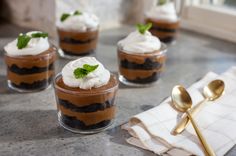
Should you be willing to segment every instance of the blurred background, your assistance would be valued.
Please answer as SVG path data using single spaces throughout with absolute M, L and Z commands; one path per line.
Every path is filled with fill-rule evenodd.
M 15 36 L 25 28 L 29 28 L 29 30 L 36 29 L 48 32 L 50 36 L 56 38 L 56 21 L 63 12 L 67 12 L 78 9 L 84 11 L 94 12 L 100 19 L 101 25 L 101 29 L 107 29 L 117 27 L 121 25 L 131 25 L 142 22 L 144 18 L 144 13 L 154 5 L 154 0 L 20 0 L 0 0 L 0 36 Z M 236 42 L 236 0 L 175 0 L 178 13 L 181 14 L 181 28 L 190 30 L 233 42 Z

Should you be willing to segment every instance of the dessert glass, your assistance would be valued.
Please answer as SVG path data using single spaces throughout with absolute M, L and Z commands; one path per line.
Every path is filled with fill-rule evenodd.
M 4 55 L 4 59 L 7 67 L 7 71 L 8 87 L 12 89 L 19 92 L 30 92 L 39 91 L 45 89 L 49 87 L 53 79 L 54 73 L 54 63 L 56 59 L 57 55 L 56 54 L 57 49 L 54 47 L 50 47 L 49 49 L 44 52 L 37 55 L 14 56 L 9 55 L 5 51 Z
M 114 104 L 116 94 L 118 89 L 118 82 L 113 74 L 111 76 L 109 82 L 105 85 L 98 88 L 87 89 L 73 88 L 66 86 L 63 82 L 61 74 L 58 74 L 54 81 L 54 85 L 55 93 L 57 104 L 58 116 L 59 124 L 64 128 L 70 131 L 75 133 L 90 134 L 99 132 L 108 128 L 113 122 L 115 117 L 116 109 L 115 102 Z
M 119 79 L 122 83 L 127 85 L 129 86 L 133 86 L 140 87 L 153 85 L 160 77 L 160 76 L 164 69 L 164 67 L 166 60 L 166 55 L 167 49 L 166 45 L 162 43 L 160 48 L 162 49 L 151 52 L 152 53 L 132 54 L 128 53 L 118 46 L 118 54 L 119 74 Z
M 95 30 L 87 30 L 86 32 L 72 31 L 63 30 L 59 28 L 58 29 L 59 41 L 59 45 L 61 49 L 59 51 L 60 56 L 66 58 L 73 59 L 79 57 L 77 56 L 82 56 L 92 54 L 94 53 L 97 45 L 98 35 L 99 31 L 98 28 Z
M 177 35 L 177 33 L 179 29 L 180 20 L 175 21 L 159 20 L 150 18 L 146 18 L 146 23 L 152 23 L 152 26 L 150 30 L 149 31 L 155 36 L 159 38 L 162 42 L 167 43 L 174 43 L 176 39 Z

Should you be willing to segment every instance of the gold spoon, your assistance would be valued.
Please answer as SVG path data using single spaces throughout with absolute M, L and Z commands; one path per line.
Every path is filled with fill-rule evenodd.
M 193 116 L 199 112 L 203 106 L 205 102 L 209 101 L 213 101 L 217 99 L 223 94 L 225 86 L 224 82 L 221 80 L 212 80 L 208 85 L 204 87 L 203 92 L 203 96 L 204 94 L 205 99 L 193 107 L 190 112 L 191 112 L 192 116 Z M 184 115 L 178 123 L 174 128 L 171 133 L 174 135 L 176 135 L 182 133 L 185 128 L 188 124 L 189 123 L 189 119 L 187 115 Z
M 211 147 L 210 146 L 206 141 L 197 125 L 190 112 L 190 109 L 192 105 L 192 101 L 190 96 L 189 94 L 184 87 L 180 86 L 175 86 L 172 91 L 172 95 L 171 95 L 173 107 L 178 111 L 183 112 L 185 112 L 190 120 L 197 135 L 202 145 L 206 155 L 209 156 L 215 156 L 215 154 Z

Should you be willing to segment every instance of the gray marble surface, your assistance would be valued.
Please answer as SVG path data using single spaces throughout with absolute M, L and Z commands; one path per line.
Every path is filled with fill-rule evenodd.
M 177 84 L 181 84 L 188 86 L 203 76 L 209 71 L 220 73 L 232 66 L 236 64 L 236 45 L 232 43 L 185 31 L 181 31 L 177 43 L 169 47 L 166 70 L 158 84 L 158 85 L 148 88 L 131 88 L 121 85 L 118 94 L 116 102 L 118 109 L 116 120 L 113 126 L 106 131 L 92 135 L 80 135 L 69 132 L 60 127 L 57 121 L 56 106 L 53 88 L 48 89 L 37 93 L 20 94 L 12 91 L 7 88 L 6 79 L 6 71 L 3 59 L 3 46 L 17 35 L 21 29 L 12 29 L 10 28 L 0 31 L 0 48 L 1 52 L 0 59 L 0 156 L 12 156 L 16 155 L 25 156 L 33 155 L 40 156 L 63 156 L 67 155 L 96 156 L 124 156 L 128 155 L 133 156 L 152 156 L 155 154 L 129 145 L 124 141 L 129 135 L 120 129 L 120 125 L 128 121 L 131 116 L 156 106 L 165 98 L 170 95 L 172 87 Z M 97 50 L 97 58 L 112 72 L 117 73 L 116 43 L 127 34 L 132 29 L 123 27 L 101 32 L 99 43 Z M 64 59 L 59 59 L 57 63 L 57 72 L 69 61 Z M 236 155 L 236 148 L 234 148 L 226 154 L 230 156 Z

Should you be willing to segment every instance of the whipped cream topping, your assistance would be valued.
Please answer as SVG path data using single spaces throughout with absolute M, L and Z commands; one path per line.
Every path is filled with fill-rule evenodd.
M 88 30 L 96 30 L 98 28 L 99 24 L 99 20 L 97 16 L 93 14 L 85 13 L 87 12 L 82 12 L 82 14 L 80 15 L 73 15 L 69 16 L 66 20 L 57 22 L 57 26 L 61 29 L 71 31 L 75 31 L 84 32 Z
M 126 37 L 126 38 L 118 42 L 118 47 L 122 48 L 126 53 L 132 53 L 130 54 L 139 53 L 150 53 L 161 48 L 161 43 L 159 39 L 151 34 L 149 31 L 147 31 L 143 34 L 139 34 L 141 33 L 139 31 L 135 31 L 131 33 Z
M 166 20 L 172 22 L 174 22 L 178 20 L 178 18 L 176 12 L 175 7 L 173 2 L 169 2 L 163 5 L 154 6 L 150 11 L 146 13 L 146 16 L 153 19 L 160 20 Z
M 40 37 L 38 38 L 31 38 L 27 46 L 22 49 L 18 49 L 17 44 L 17 39 L 7 44 L 4 48 L 7 54 L 14 56 L 32 55 L 37 55 L 43 52 L 44 52 L 49 49 L 50 45 L 48 41 L 48 38 L 46 37 L 44 38 Z M 29 36 L 34 33 L 38 33 L 40 31 L 33 31 L 29 32 L 25 35 L 29 35 Z
M 110 72 L 106 69 L 105 69 L 103 65 L 93 57 L 84 57 L 76 60 L 72 61 L 65 65 L 63 69 L 62 70 L 62 77 L 63 81 L 67 86 L 72 87 L 78 87 L 82 89 L 86 89 L 97 88 L 107 84 L 109 82 L 110 78 Z M 80 78 L 76 79 L 74 75 L 74 70 L 79 67 L 82 68 L 84 64 L 95 65 L 99 65 L 96 70 L 95 70 L 87 75 L 83 78 Z

